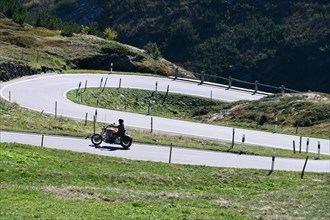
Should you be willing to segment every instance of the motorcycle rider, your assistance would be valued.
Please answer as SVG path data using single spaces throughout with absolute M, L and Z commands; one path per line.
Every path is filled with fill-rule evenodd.
M 123 119 L 119 119 L 119 121 L 118 119 L 119 125 L 114 125 L 111 127 L 117 128 L 117 132 L 114 133 L 114 136 L 117 137 L 121 136 L 125 134 L 125 130 L 124 121 Z
M 112 134 L 112 136 L 110 136 L 107 132 L 107 139 L 111 140 L 115 140 L 114 139 L 123 135 L 124 135 L 126 130 L 125 131 L 124 121 L 123 119 L 119 119 L 119 121 L 118 119 L 119 125 L 112 124 L 108 125 L 111 127 L 117 128 L 117 131 Z

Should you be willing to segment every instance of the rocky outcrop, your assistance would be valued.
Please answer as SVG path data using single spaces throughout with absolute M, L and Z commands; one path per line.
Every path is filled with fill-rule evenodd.
M 6 17 L 1 11 L 0 13 L 0 20 L 2 18 L 6 18 Z
M 8 62 L 6 63 L 0 63 L 0 80 L 3 81 L 8 81 L 8 80 L 24 76 L 37 74 L 41 72 L 41 70 L 38 70 L 26 65 L 16 62 Z

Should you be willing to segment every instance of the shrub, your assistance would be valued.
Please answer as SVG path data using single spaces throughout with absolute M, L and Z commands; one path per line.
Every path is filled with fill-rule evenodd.
M 265 114 L 264 114 L 260 117 L 259 124 L 260 125 L 261 125 L 265 124 L 268 120 L 268 116 Z
M 103 34 L 103 38 L 109 40 L 113 40 L 117 39 L 118 35 L 116 31 L 113 30 L 109 27 L 108 27 L 104 30 Z
M 156 43 L 152 43 L 150 42 L 144 46 L 144 50 L 145 50 L 147 54 L 149 54 L 152 58 L 157 59 L 159 58 L 161 54 L 159 49 Z

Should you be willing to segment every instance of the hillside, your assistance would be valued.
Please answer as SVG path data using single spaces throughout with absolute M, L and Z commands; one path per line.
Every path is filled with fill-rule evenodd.
M 20 25 L 7 18 L 0 18 L 0 80 L 8 80 L 15 77 L 23 75 L 31 75 L 41 72 L 52 71 L 56 71 L 60 72 L 64 70 L 77 69 L 88 69 L 109 71 L 113 62 L 113 71 L 141 72 L 162 75 L 169 75 L 174 74 L 176 66 L 163 59 L 154 59 L 142 50 L 113 41 L 106 40 L 92 35 L 77 34 L 71 37 L 64 37 L 60 35 L 60 31 L 54 31 L 39 27 L 33 27 L 26 24 Z
M 141 48 L 149 42 L 155 42 L 159 46 L 164 57 L 192 71 L 199 73 L 204 69 L 209 75 L 231 76 L 236 78 L 253 82 L 257 80 L 263 83 L 279 86 L 283 84 L 290 88 L 302 91 L 310 90 L 315 91 L 330 92 L 330 62 L 329 57 L 330 53 L 329 39 L 330 35 L 329 22 L 330 0 L 298 0 L 294 1 L 274 0 L 261 1 L 243 0 L 206 0 L 162 1 L 140 0 L 120 1 L 82 0 L 40 1 L 22 0 L 31 11 L 46 10 L 67 20 L 73 20 L 83 25 L 96 24 L 101 28 L 109 26 L 119 33 L 118 40 Z

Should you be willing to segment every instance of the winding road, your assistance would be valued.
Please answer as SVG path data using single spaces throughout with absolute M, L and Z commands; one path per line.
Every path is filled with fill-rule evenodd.
M 90 107 L 77 104 L 70 101 L 66 98 L 66 92 L 72 89 L 76 89 L 80 83 L 82 88 L 87 84 L 87 87 L 98 87 L 103 86 L 105 81 L 107 81 L 106 87 L 138 88 L 152 90 L 154 91 L 157 83 L 157 91 L 166 91 L 168 87 L 170 92 L 207 97 L 222 100 L 229 102 L 239 100 L 252 100 L 259 99 L 265 95 L 260 94 L 252 95 L 252 91 L 240 90 L 228 90 L 223 86 L 208 84 L 201 85 L 195 81 L 189 81 L 177 80 L 166 78 L 126 75 L 85 74 L 46 74 L 34 76 L 25 77 L 6 82 L 2 82 L 0 93 L 2 98 L 17 103 L 22 106 L 33 110 L 50 114 L 55 114 L 67 117 L 79 119 L 84 119 L 87 112 L 90 120 L 97 111 L 97 120 L 106 123 L 117 121 L 118 118 L 124 118 L 126 126 L 134 128 L 151 129 L 151 116 L 116 111 Z M 158 132 L 170 133 L 205 138 L 231 142 L 232 136 L 233 128 L 176 120 L 157 117 L 152 117 L 153 131 Z M 294 139 L 299 144 L 299 137 L 297 136 L 241 129 L 235 128 L 235 142 L 240 143 L 244 134 L 245 136 L 245 143 L 255 145 L 292 150 L 292 143 Z M 177 158 L 177 163 L 200 164 L 215 166 L 230 166 L 225 164 L 206 162 L 205 158 L 211 161 L 219 159 L 229 161 L 235 160 L 240 162 L 234 164 L 241 164 L 230 167 L 269 169 L 263 165 L 258 165 L 257 161 L 264 157 L 258 157 L 246 156 L 235 159 L 229 154 L 211 152 L 212 155 L 217 155 L 215 159 L 208 155 L 201 155 L 208 152 L 184 149 L 190 154 L 183 153 L 181 159 Z M 320 154 L 330 155 L 330 140 L 322 139 L 310 138 L 310 143 L 309 152 L 318 153 L 318 142 L 320 142 Z M 309 161 L 306 171 L 325 172 L 330 172 L 330 160 L 320 160 L 318 161 Z M 137 149 L 142 149 L 142 145 L 134 144 L 130 151 L 122 151 L 121 157 L 125 157 L 135 159 L 142 159 L 162 161 L 151 157 L 145 158 L 146 153 L 136 152 L 136 156 L 128 156 Z M 292 161 L 301 164 L 303 160 L 294 160 L 282 159 L 290 162 L 278 168 L 285 170 L 297 170 L 296 166 L 292 165 Z M 9 141 L 12 136 L 5 132 L 1 132 L 1 142 Z M 91 149 L 87 142 L 79 142 L 81 146 L 86 146 Z M 150 148 L 154 155 L 156 149 L 161 152 L 160 147 L 156 148 Z M 303 145 L 305 148 L 306 142 L 306 137 L 303 137 Z M 149 149 L 144 144 L 143 149 Z M 202 159 L 190 159 L 199 157 Z M 298 170 L 302 170 L 300 164 Z M 242 160 L 242 158 L 252 158 L 248 159 Z M 10 138 L 5 138 L 8 134 Z M 73 146 L 72 150 L 76 150 Z

